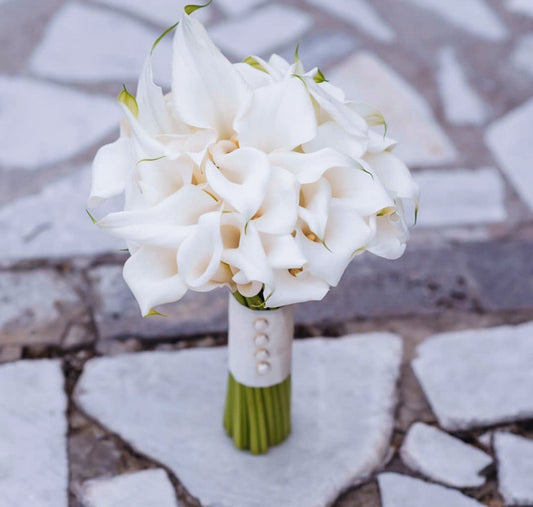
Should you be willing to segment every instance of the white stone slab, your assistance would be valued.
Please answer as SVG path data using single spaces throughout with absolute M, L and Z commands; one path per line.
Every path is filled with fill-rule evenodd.
M 501 222 L 505 220 L 507 216 L 504 200 L 505 196 L 505 189 L 503 179 L 497 169 L 488 167 L 476 169 L 459 169 L 429 170 L 415 173 L 415 178 L 421 189 L 418 223 L 421 226 L 447 226 Z
M 313 25 L 313 18 L 303 11 L 280 5 L 270 5 L 254 11 L 246 17 L 222 22 L 210 29 L 210 34 L 215 42 L 224 50 L 241 59 L 249 55 L 264 55 L 292 41 L 296 47 L 296 41 Z
M 511 54 L 511 61 L 514 66 L 533 78 L 533 34 L 528 34 L 518 39 L 518 41 Z M 533 0 L 531 4 L 533 8 Z
M 90 169 L 86 167 L 74 171 L 69 175 L 44 186 L 38 194 L 21 197 L 0 208 L 0 227 L 3 239 L 0 243 L 0 258 L 7 259 L 62 257 L 96 254 L 112 251 L 117 252 L 125 246 L 123 242 L 106 234 L 91 222 L 85 210 L 90 186 Z M 111 211 L 112 203 L 94 211 L 94 216 L 103 216 L 105 210 Z M 113 202 L 117 203 L 120 199 Z
M 482 504 L 471 498 L 464 495 L 458 491 L 442 486 L 425 482 L 411 477 L 394 473 L 383 473 L 378 476 L 378 480 L 383 507 L 483 507 Z
M 217 0 L 216 4 L 226 15 L 231 16 L 236 16 L 244 13 L 245 12 L 262 3 L 264 3 L 269 0 Z
M 163 469 L 151 469 L 142 471 L 125 474 L 111 478 L 90 480 L 84 484 L 83 493 L 83 502 L 85 507 L 177 507 L 178 503 L 176 499 L 175 493 L 166 473 Z
M 396 36 L 394 31 L 375 10 L 367 0 L 337 0 L 333 1 L 315 0 L 307 0 L 311 3 L 342 19 L 350 23 L 363 32 L 376 39 L 383 42 L 391 42 L 395 40 Z
M 505 432 L 496 432 L 494 436 L 494 448 L 497 456 L 498 464 L 498 476 L 499 490 L 507 505 L 512 505 L 529 506 L 533 505 L 533 440 L 509 433 Z
M 533 367 L 533 321 L 517 326 L 507 326 L 445 333 L 431 337 L 417 347 L 418 357 L 413 360 L 412 365 L 415 373 L 442 427 L 449 430 L 457 430 L 512 421 L 533 416 Z
M 423 8 L 430 10 L 454 25 L 478 37 L 490 40 L 499 41 L 505 39 L 508 34 L 506 27 L 497 16 L 485 0 L 447 0 L 444 2 L 441 0 L 406 0 L 412 3 Z
M 528 16 L 533 17 L 533 2 L 530 0 L 507 0 L 506 5 L 509 10 L 520 14 L 524 14 Z
M 533 98 L 491 124 L 486 132 L 485 141 L 518 193 L 533 212 L 533 173 L 531 166 L 533 159 L 533 144 L 531 140 L 531 127 L 533 123 Z
M 399 75 L 376 56 L 367 52 L 359 52 L 328 72 L 328 78 L 343 89 L 346 93 L 347 98 L 366 101 L 379 109 L 384 115 L 388 125 L 389 134 L 399 141 L 399 145 L 394 152 L 409 164 L 418 165 L 438 165 L 454 161 L 457 153 L 451 142 L 436 121 L 430 107 L 421 95 Z
M 492 447 L 493 436 L 493 432 L 491 431 L 487 431 L 480 435 L 477 439 L 480 444 L 485 447 L 485 448 L 490 450 Z
M 264 507 L 266 498 L 268 505 L 322 507 L 337 497 L 338 493 L 358 478 L 369 474 L 381 464 L 387 453 L 393 425 L 396 386 L 402 354 L 401 339 L 394 335 L 378 333 L 337 339 L 317 339 L 297 340 L 294 346 L 292 433 L 287 441 L 260 457 L 236 450 L 222 428 L 222 421 L 227 373 L 227 354 L 225 348 L 192 349 L 176 352 L 154 352 L 102 358 L 88 362 L 76 390 L 76 402 L 87 412 L 139 450 L 171 468 L 189 491 L 205 505 L 240 507 Z
M 67 425 L 65 414 L 67 403 L 63 385 L 63 377 L 60 360 L 40 360 L 38 361 L 20 361 L 0 366 L 0 505 L 8 507 L 22 506 L 49 507 L 67 507 L 68 474 L 66 440 Z
M 413 471 L 418 472 L 435 481 L 457 488 L 478 487 L 484 484 L 487 479 L 478 473 L 492 463 L 492 457 L 473 446 L 467 444 L 435 427 L 423 423 L 417 422 L 410 427 L 402 445 L 400 452 L 402 460 Z
M 182 14 L 183 6 L 193 3 L 199 4 L 207 2 L 191 2 L 191 0 L 150 0 L 149 2 L 145 0 L 92 0 L 98 3 L 121 9 L 157 24 L 163 28 L 167 28 L 176 22 Z M 208 8 L 196 11 L 194 15 L 203 22 L 208 22 L 211 17 L 212 10 Z M 215 3 L 219 4 L 220 0 Z
M 104 8 L 73 3 L 68 3 L 57 13 L 47 27 L 43 40 L 32 55 L 29 66 L 31 72 L 38 75 L 70 82 L 91 82 L 136 80 L 155 40 L 160 35 L 161 31 L 149 29 L 142 24 Z M 160 42 L 153 56 L 154 74 L 157 81 L 166 85 L 170 82 L 171 52 L 171 34 Z M 176 22 L 172 17 L 167 25 Z
M 442 49 L 439 53 L 439 66 L 437 74 L 437 79 L 446 117 L 450 123 L 461 125 L 480 125 L 485 121 L 487 114 L 487 109 L 485 104 L 474 89 L 470 85 L 459 62 L 453 49 L 448 47 Z
M 30 169 L 68 158 L 89 147 L 116 127 L 120 117 L 114 100 L 106 97 L 79 92 L 60 86 L 35 81 L 31 79 L 0 76 L 0 165 L 8 167 L 12 166 Z

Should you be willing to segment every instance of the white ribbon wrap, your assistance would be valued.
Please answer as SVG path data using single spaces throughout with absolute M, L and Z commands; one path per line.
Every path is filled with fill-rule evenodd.
M 291 356 L 294 327 L 293 308 L 289 306 L 274 310 L 264 311 L 252 310 L 242 305 L 230 294 L 229 301 L 229 316 L 228 341 L 229 369 L 235 379 L 241 384 L 252 387 L 268 387 L 283 382 L 291 372 Z

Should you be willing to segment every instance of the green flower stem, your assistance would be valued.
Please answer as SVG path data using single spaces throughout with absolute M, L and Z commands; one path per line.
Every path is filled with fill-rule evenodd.
M 248 450 L 253 454 L 263 454 L 267 452 L 269 447 L 277 445 L 285 440 L 290 435 L 290 398 L 291 380 L 290 376 L 282 382 L 276 385 L 262 388 L 246 386 L 237 382 L 230 372 L 228 378 L 228 391 L 226 397 L 226 403 L 224 415 L 224 427 L 226 432 L 233 440 L 235 447 L 242 450 Z

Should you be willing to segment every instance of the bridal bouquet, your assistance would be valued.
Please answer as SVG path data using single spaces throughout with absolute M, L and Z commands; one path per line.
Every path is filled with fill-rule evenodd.
M 124 209 L 96 221 L 103 230 L 126 240 L 130 255 L 123 269 L 124 278 L 138 302 L 143 316 L 157 314 L 159 305 L 178 301 L 188 290 L 206 291 L 225 286 L 231 291 L 229 311 L 229 376 L 224 425 L 237 447 L 261 454 L 290 434 L 290 371 L 293 328 L 291 304 L 322 299 L 331 287 L 337 285 L 350 260 L 366 251 L 393 260 L 403 254 L 409 236 L 402 206 L 405 200 L 417 200 L 418 189 L 405 165 L 391 152 L 395 142 L 383 133 L 386 128 L 382 114 L 364 103 L 346 100 L 342 91 L 329 83 L 318 68 L 306 71 L 296 52 L 293 64 L 274 54 L 267 61 L 255 56 L 233 65 L 214 46 L 203 26 L 190 15 L 199 6 L 188 6 L 174 29 L 171 93 L 165 94 L 153 81 L 149 56 L 140 77 L 135 97 L 125 88 L 118 97 L 124 114 L 119 139 L 99 149 L 94 161 L 89 207 L 118 194 L 125 193 Z

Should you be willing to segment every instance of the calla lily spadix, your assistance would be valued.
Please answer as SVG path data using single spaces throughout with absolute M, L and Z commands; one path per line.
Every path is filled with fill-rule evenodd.
M 101 148 L 94 159 L 89 208 L 120 193 L 125 195 L 124 209 L 102 218 L 97 224 L 109 233 L 126 240 L 131 255 L 124 265 L 124 277 L 146 316 L 157 306 L 179 300 L 188 290 L 205 291 L 224 286 L 246 298 L 260 297 L 266 309 L 325 297 L 330 287 L 337 285 L 351 259 L 365 250 L 386 258 L 397 258 L 403 253 L 408 236 L 402 201 L 418 199 L 418 189 L 405 165 L 392 152 L 395 142 L 383 134 L 384 121 L 379 112 L 363 103 L 346 100 L 343 92 L 327 81 L 317 68 L 306 72 L 298 56 L 292 64 L 275 54 L 267 61 L 255 56 L 233 65 L 212 42 L 202 24 L 184 12 L 174 31 L 171 92 L 166 94 L 154 83 L 149 55 L 140 76 L 135 98 L 125 88 L 121 94 L 121 106 L 124 112 L 119 139 Z

